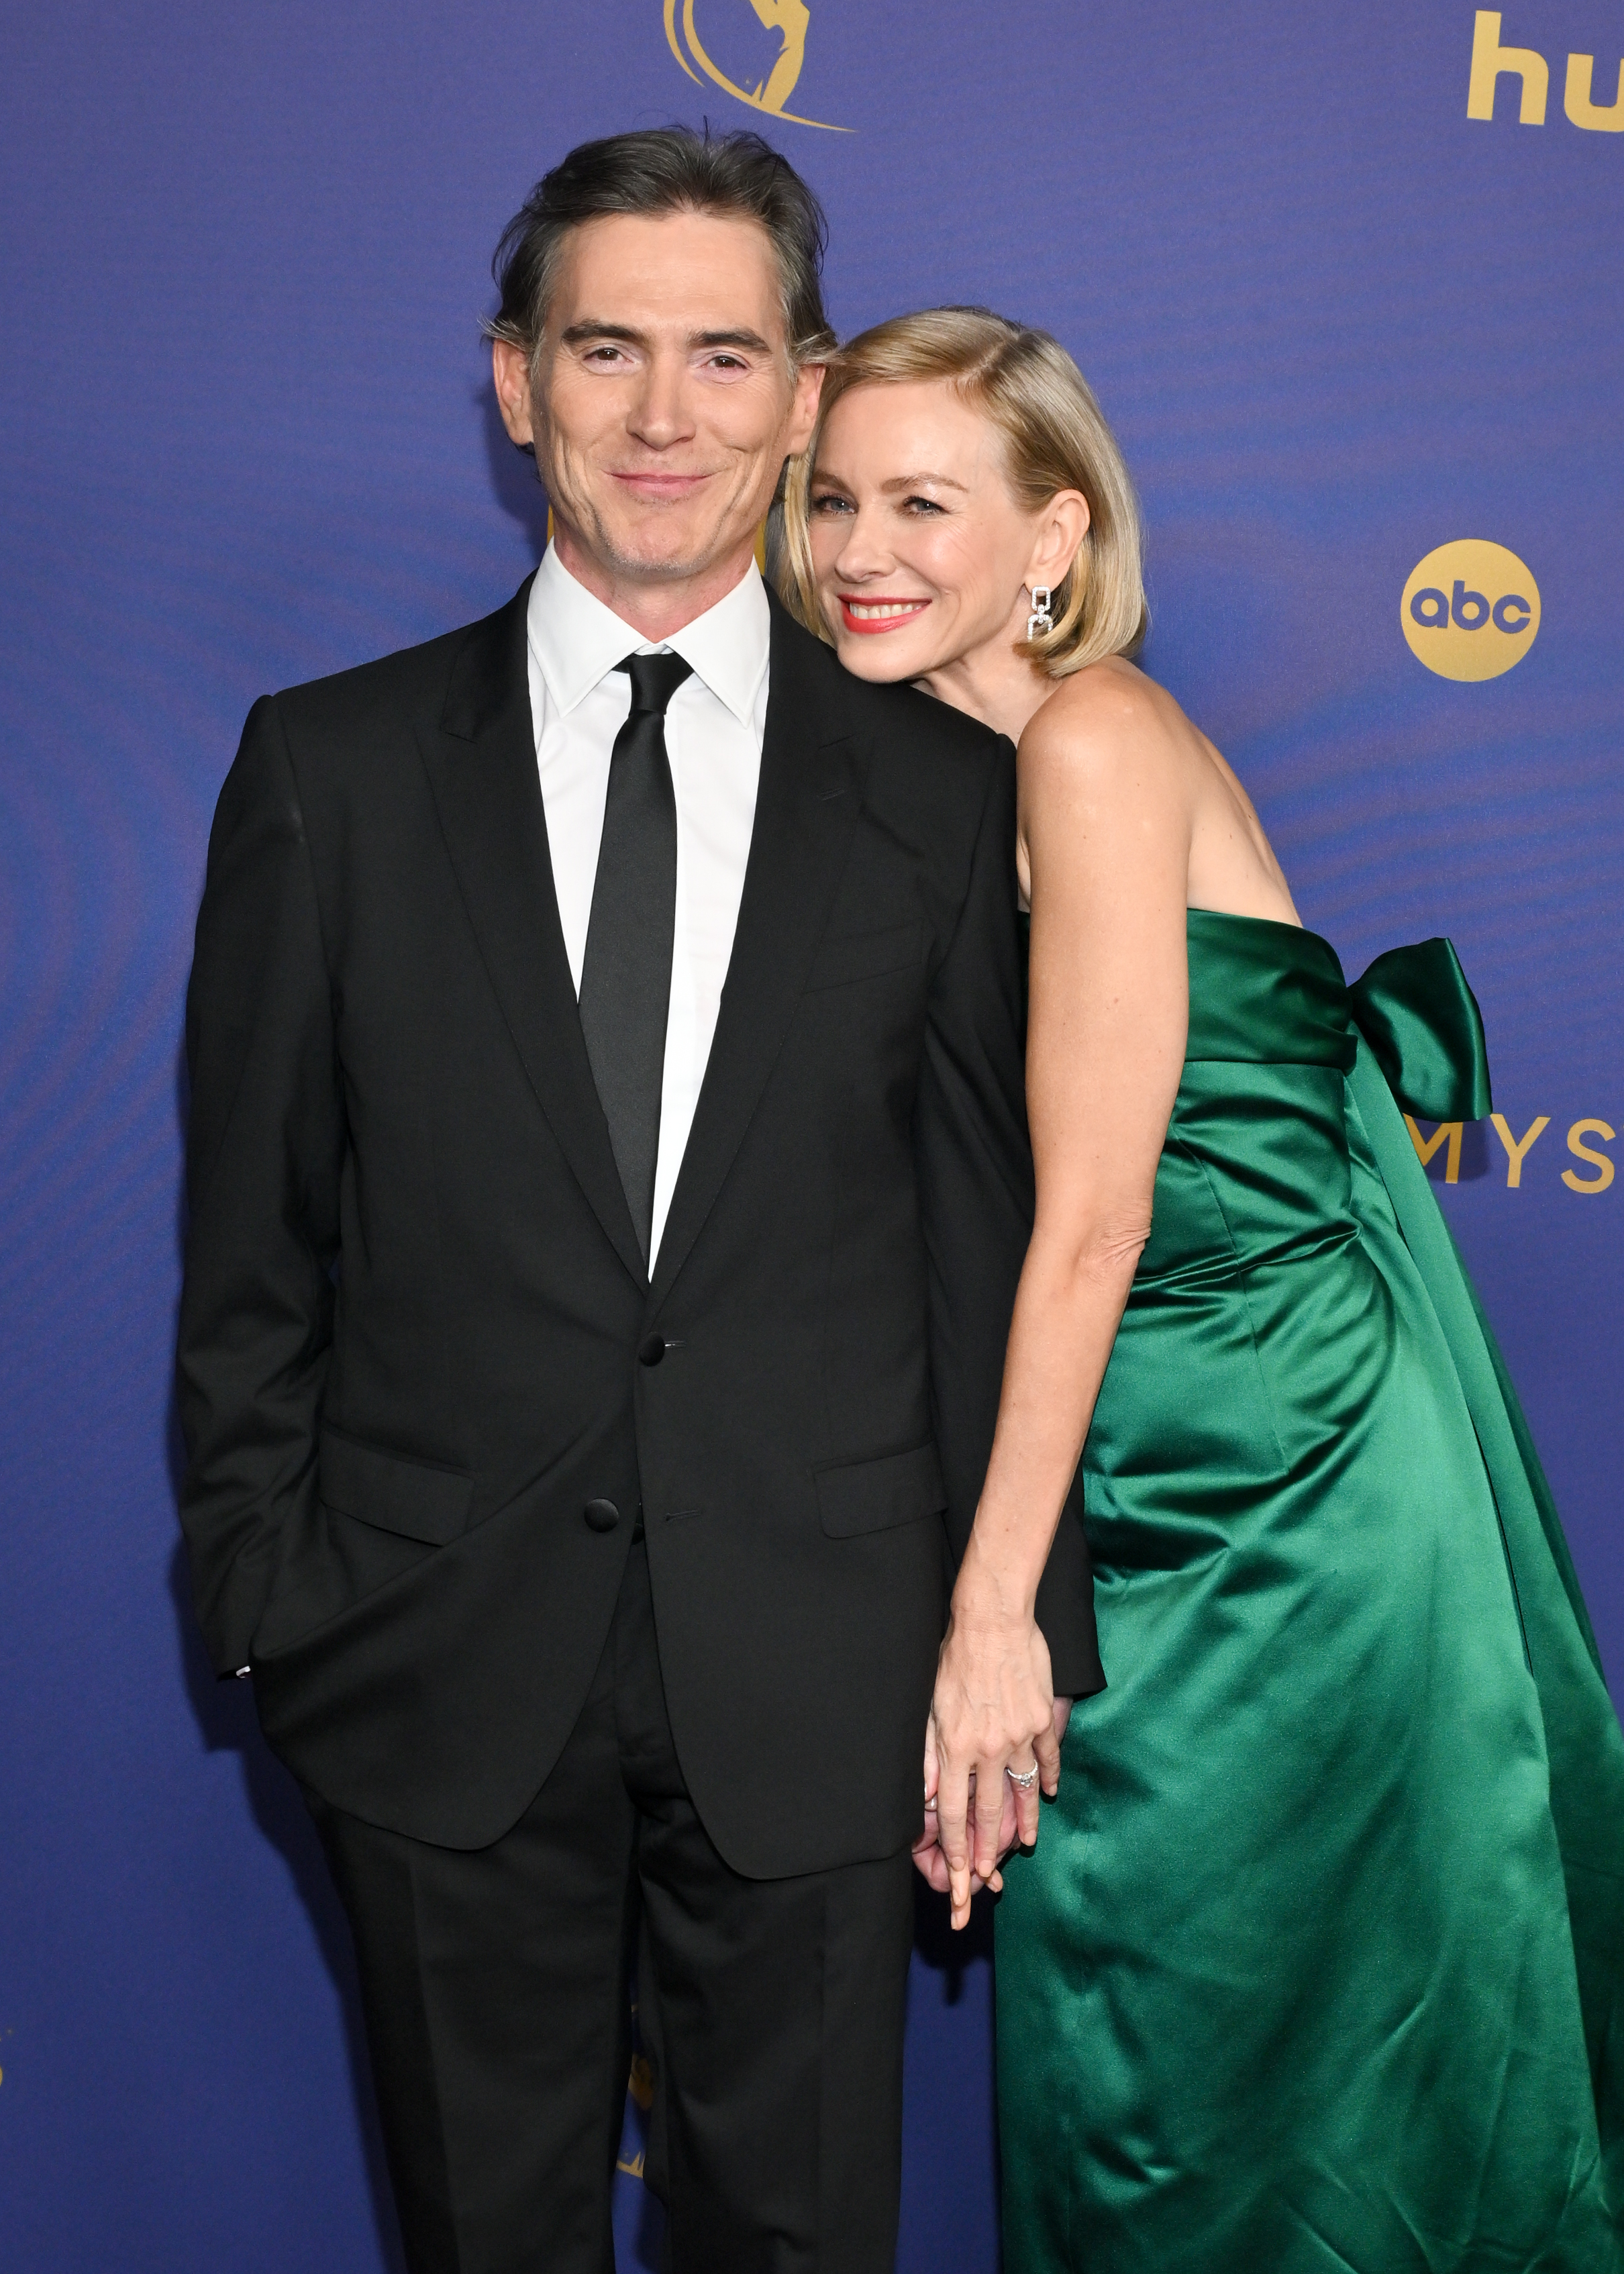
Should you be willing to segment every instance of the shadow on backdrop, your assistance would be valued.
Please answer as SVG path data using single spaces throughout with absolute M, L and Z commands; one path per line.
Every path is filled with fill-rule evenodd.
M 197 1630 L 192 1610 L 189 1569 L 184 1546 L 177 1546 L 170 1562 L 170 1577 L 185 1688 L 206 1751 L 238 1753 L 244 1794 L 259 1834 L 279 1852 L 312 1926 L 342 2014 L 357 2121 L 382 2263 L 388 2274 L 406 2274 L 372 2082 L 350 1929 L 326 1866 L 315 1829 L 292 1777 L 271 1752 L 260 1733 L 248 1683 L 216 1681 Z M 177 1484 L 182 1462 L 178 1428 L 171 1413 L 171 1453 Z
M 492 495 L 503 511 L 524 531 L 535 561 L 539 561 L 547 539 L 548 501 L 539 482 L 534 456 L 515 445 L 508 436 L 491 381 L 487 379 L 472 397 L 480 417 Z
M 943 2003 L 951 2007 L 961 2002 L 967 1969 L 979 1962 L 992 1962 L 994 1939 L 994 1897 L 983 1892 L 974 1899 L 969 1924 L 960 1933 L 952 1931 L 948 1898 L 933 1891 L 917 1873 L 915 1877 L 915 1958 L 943 1977 Z
M 177 1542 L 168 1568 L 184 1684 L 205 1751 L 238 1754 L 244 1796 L 259 1833 L 282 1857 L 312 1925 L 337 1999 L 342 2022 L 357 2122 L 382 2266 L 388 2274 L 407 2274 L 375 2103 L 350 1933 L 313 1826 L 293 1777 L 272 1754 L 259 1730 L 250 1683 L 216 1679 L 193 1616 L 189 1564 L 184 1544 Z M 186 1460 L 173 1389 L 167 1416 L 167 1453 L 172 1490 L 177 1510 Z M 183 1156 L 189 1116 L 189 1089 L 184 1045 L 177 1066 L 176 1101 Z M 177 1239 L 184 1263 L 186 1212 L 184 1184 L 176 1201 Z

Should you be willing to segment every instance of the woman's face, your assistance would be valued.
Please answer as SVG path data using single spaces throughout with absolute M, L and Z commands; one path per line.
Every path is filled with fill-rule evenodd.
M 822 431 L 810 491 L 810 538 L 819 602 L 844 666 L 861 678 L 888 681 L 921 678 L 995 644 L 1006 651 L 1025 636 L 1029 601 L 1025 587 L 1042 516 L 1028 515 L 1015 502 L 1006 481 L 1002 436 L 947 380 L 858 385 L 837 401 Z

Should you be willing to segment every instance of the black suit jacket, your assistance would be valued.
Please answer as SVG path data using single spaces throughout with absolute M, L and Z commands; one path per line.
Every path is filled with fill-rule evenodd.
M 366 1820 L 454 1848 L 485 1845 L 517 1820 L 567 1739 L 605 1642 L 636 1512 L 643 1511 L 672 1725 L 694 1801 L 722 1855 L 741 1873 L 770 1878 L 896 1851 L 919 1827 L 921 1745 L 952 1557 L 966 1538 L 990 1445 L 1008 1319 L 1030 1221 L 1013 891 L 1012 755 L 1007 742 L 912 691 L 859 683 L 775 606 L 759 797 L 735 943 L 708 1068 L 650 1285 L 590 1072 L 556 907 L 524 664 L 527 588 L 469 629 L 255 704 L 217 809 L 189 999 L 191 1224 L 178 1364 L 190 1468 L 183 1504 L 202 1627 L 220 1672 L 250 1662 L 267 1736 L 307 1786 Z M 1082 1526 L 1065 1520 L 1041 1606 L 1062 1689 L 1100 1686 Z

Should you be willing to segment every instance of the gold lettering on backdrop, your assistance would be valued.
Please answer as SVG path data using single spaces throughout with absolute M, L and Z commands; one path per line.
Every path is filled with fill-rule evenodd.
M 1521 79 L 1520 124 L 1544 124 L 1548 94 L 1549 70 L 1544 56 L 1530 49 L 1500 46 L 1501 12 L 1476 11 L 1467 110 L 1469 119 L 1492 120 L 1498 80 L 1501 75 L 1515 75 Z
M 1458 1184 L 1461 1166 L 1463 1125 L 1459 1122 L 1439 1123 L 1431 1139 L 1424 1140 L 1415 1119 L 1406 1112 L 1404 1118 L 1417 1154 L 1424 1168 L 1430 1163 L 1440 1148 L 1447 1146 L 1445 1159 L 1445 1182 L 1450 1185 Z
M 1582 1177 L 1568 1169 L 1562 1172 L 1562 1182 L 1576 1193 L 1592 1194 L 1605 1191 L 1614 1180 L 1614 1163 L 1609 1156 L 1592 1148 L 1583 1141 L 1586 1136 L 1597 1136 L 1609 1142 L 1614 1139 L 1614 1130 L 1600 1118 L 1588 1118 L 1576 1121 L 1568 1132 L 1568 1148 L 1570 1154 L 1593 1166 L 1599 1173 L 1591 1177 Z
M 1543 126 L 1545 121 L 1549 93 L 1550 65 L 1538 50 L 1500 44 L 1501 12 L 1476 11 L 1467 106 L 1469 119 L 1492 121 L 1499 80 L 1504 76 L 1515 76 L 1520 80 L 1519 123 Z M 1567 58 L 1564 98 L 1564 113 L 1573 125 L 1587 132 L 1624 132 L 1624 61 L 1620 61 L 1614 100 L 1607 106 L 1593 100 L 1594 56 L 1570 52 Z
M 793 124 L 833 132 L 853 131 L 787 111 L 785 107 L 803 71 L 811 11 L 807 0 L 748 0 L 761 26 L 780 36 L 779 53 L 769 73 L 750 90 L 734 82 L 718 67 L 703 44 L 695 18 L 695 0 L 663 0 L 664 26 L 669 47 L 686 75 L 699 85 L 701 72 L 741 103 Z
M 1520 1187 L 1524 1158 L 1549 1124 L 1549 1116 L 1542 1115 L 1535 1118 L 1522 1140 L 1515 1140 L 1502 1113 L 1495 1112 L 1489 1118 L 1507 1153 L 1508 1163 L 1507 1183 L 1508 1189 Z
M 1596 1172 L 1586 1176 L 1569 1169 L 1562 1171 L 1562 1182 L 1575 1193 L 1593 1194 L 1606 1191 L 1615 1179 L 1614 1159 L 1583 1141 L 1591 1136 L 1611 1144 L 1616 1133 L 1604 1119 L 1585 1117 L 1572 1124 L 1567 1136 L 1568 1151 Z M 1462 1154 L 1463 1124 L 1457 1122 L 1438 1123 L 1430 1137 L 1424 1136 L 1415 1118 L 1407 1113 L 1403 1117 L 1417 1157 L 1425 1169 L 1442 1149 L 1444 1153 L 1444 1181 L 1450 1186 L 1459 1183 Z M 1537 1116 L 1519 1140 L 1503 1115 L 1496 1111 L 1489 1117 L 1507 1159 L 1507 1188 L 1519 1189 L 1525 1159 L 1551 1121 L 1548 1115 Z
M 1618 91 L 1613 105 L 1601 108 L 1591 101 L 1594 59 L 1590 55 L 1570 54 L 1568 58 L 1564 101 L 1565 115 L 1574 125 L 1591 132 L 1624 132 L 1624 60 L 1620 64 Z

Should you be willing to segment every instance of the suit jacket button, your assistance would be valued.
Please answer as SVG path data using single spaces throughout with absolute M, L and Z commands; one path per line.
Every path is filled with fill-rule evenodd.
M 595 1498 L 586 1503 L 583 1511 L 584 1519 L 589 1527 L 598 1532 L 606 1533 L 615 1529 L 620 1520 L 620 1512 L 615 1503 L 606 1498 Z
M 647 1336 L 639 1346 L 637 1353 L 639 1362 L 647 1368 L 660 1365 L 668 1346 L 664 1336 L 656 1331 Z

